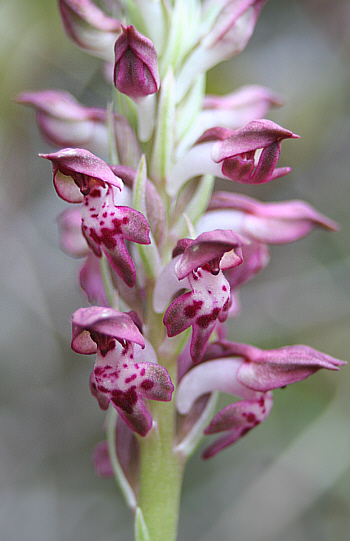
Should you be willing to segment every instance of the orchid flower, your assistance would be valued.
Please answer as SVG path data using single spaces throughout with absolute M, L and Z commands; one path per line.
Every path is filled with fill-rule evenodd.
M 220 434 L 204 451 L 203 458 L 209 458 L 236 442 L 270 415 L 273 401 L 272 391 L 303 380 L 322 368 L 337 371 L 343 362 L 302 344 L 268 350 L 228 340 L 228 319 L 240 316 L 240 290 L 261 271 L 265 272 L 270 259 L 270 245 L 297 241 L 318 228 L 336 232 L 337 224 L 301 200 L 265 204 L 244 194 L 215 190 L 215 177 L 240 184 L 241 191 L 279 179 L 290 172 L 290 167 L 277 167 L 283 141 L 300 137 L 266 118 L 271 108 L 283 104 L 283 98 L 266 87 L 249 85 L 223 96 L 205 95 L 207 69 L 240 53 L 249 41 L 266 0 L 144 0 L 100 2 L 98 7 L 92 0 L 58 0 L 64 31 L 80 48 L 104 61 L 103 72 L 110 87 L 106 109 L 85 106 L 65 91 L 45 90 L 20 94 L 17 101 L 34 108 L 39 129 L 49 143 L 62 148 L 56 152 L 39 155 L 52 163 L 54 189 L 62 200 L 73 206 L 59 215 L 60 246 L 67 255 L 84 260 L 79 271 L 79 283 L 91 307 L 77 309 L 72 316 L 72 349 L 79 353 L 96 355 L 89 382 L 90 390 L 102 410 L 107 411 L 106 438 L 93 452 L 94 467 L 100 476 L 114 475 L 125 499 L 135 516 L 135 541 L 175 541 L 182 477 L 186 461 L 205 435 Z M 221 391 L 233 397 L 231 403 L 215 415 L 216 397 Z
M 242 128 L 231 130 L 224 128 L 213 128 L 208 130 L 199 138 L 197 142 L 177 163 L 171 173 L 168 183 L 168 193 L 171 195 L 178 190 L 191 178 L 201 174 L 210 173 L 219 177 L 246 184 L 262 184 L 285 175 L 291 171 L 290 167 L 276 168 L 281 149 L 281 143 L 284 139 L 300 137 L 268 120 L 263 119 L 250 122 Z
M 94 107 L 86 107 L 81 104 L 69 93 L 56 90 L 43 90 L 38 92 L 25 92 L 16 97 L 16 101 L 34 108 L 36 112 L 36 121 L 43 136 L 48 143 L 56 147 L 81 147 L 103 158 L 108 158 L 109 137 L 108 114 L 106 110 Z M 110 116 L 112 129 L 116 139 L 118 157 L 122 162 L 132 166 L 137 164 L 141 155 L 136 137 L 124 116 L 114 113 Z
M 152 420 L 143 399 L 170 401 L 173 390 L 173 386 L 165 368 L 156 364 L 155 352 L 150 344 L 146 345 L 141 333 L 130 315 L 122 313 L 110 308 L 89 307 L 80 309 L 72 315 L 72 347 L 75 352 L 86 354 L 97 353 L 96 361 L 90 382 L 92 393 L 97 398 L 102 409 L 107 409 L 109 401 L 115 407 L 122 418 L 130 428 L 141 435 L 145 435 L 150 429 L 152 425 Z M 146 348 L 144 355 L 140 348 Z M 150 361 L 143 360 L 147 358 L 154 360 Z
M 127 206 L 117 206 L 114 201 L 117 196 L 116 187 L 120 190 L 123 186 L 122 182 L 102 160 L 85 151 L 77 149 L 66 149 L 57 153 L 42 155 L 41 156 L 52 161 L 54 182 L 57 193 L 63 199 L 72 203 L 84 202 L 81 212 L 82 231 L 89 246 L 97 257 L 102 257 L 102 250 L 114 269 L 131 288 L 134 284 L 136 277 L 135 267 L 124 241 L 131 241 L 143 244 L 150 244 L 148 222 L 141 213 Z
M 338 225 L 332 220 L 318 212 L 310 205 L 303 201 L 297 200 L 273 203 L 263 203 L 244 195 L 225 192 L 216 192 L 209 203 L 207 211 L 200 219 L 197 226 L 198 231 L 204 231 L 213 227 L 220 227 L 224 224 L 229 225 L 245 237 L 255 241 L 270 244 L 283 244 L 299 240 L 317 228 L 321 228 L 331 231 L 338 231 Z
M 204 452 L 203 458 L 209 458 L 224 448 L 234 443 L 249 431 L 266 419 L 272 409 L 272 397 L 271 390 L 282 387 L 303 380 L 322 368 L 336 371 L 344 362 L 304 345 L 288 346 L 274 350 L 262 350 L 253 346 L 226 341 L 221 341 L 208 347 L 203 362 L 189 370 L 181 380 L 177 393 L 177 407 L 180 414 L 187 414 L 197 399 L 201 396 L 214 391 L 221 391 L 244 399 L 228 406 L 216 415 L 204 432 L 207 435 L 225 431 L 225 435 L 209 446 Z
M 164 322 L 169 337 L 175 336 L 192 325 L 191 356 L 194 362 L 198 362 L 202 356 L 217 320 L 224 322 L 227 318 L 230 301 L 230 287 L 222 271 L 239 265 L 242 261 L 241 252 L 242 241 L 233 231 L 217 230 L 212 232 L 202 234 L 194 240 L 186 239 L 179 242 L 174 254 L 176 261 L 173 271 L 179 282 L 179 289 L 186 285 L 181 283 L 185 278 L 192 291 L 181 295 L 172 302 L 166 311 L 164 317 Z M 158 281 L 158 287 L 155 291 L 155 303 L 160 295 L 165 274 Z

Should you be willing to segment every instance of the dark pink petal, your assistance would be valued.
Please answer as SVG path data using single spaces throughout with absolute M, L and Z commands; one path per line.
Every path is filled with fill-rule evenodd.
M 345 362 L 334 358 L 305 345 L 288 346 L 274 350 L 260 350 L 251 346 L 239 345 L 242 347 L 237 347 L 238 354 L 244 354 L 246 360 L 239 370 L 237 376 L 239 381 L 248 387 L 257 391 L 266 391 L 285 386 L 307 378 L 321 368 L 332 370 L 339 370 L 339 366 L 346 364 Z
M 267 147 L 279 140 L 290 138 L 298 138 L 299 136 L 294 134 L 290 131 L 285 129 L 271 121 L 263 119 L 250 122 L 245 127 L 231 131 L 231 135 L 227 137 L 222 141 L 217 143 L 213 149 L 212 154 L 213 160 L 218 163 L 229 157 L 235 156 Z
M 122 27 L 122 33 L 118 38 L 115 44 L 115 59 L 114 84 L 119 91 L 134 99 L 137 99 L 157 92 L 160 83 L 158 69 L 158 60 L 157 53 L 151 40 L 142 35 L 132 26 Z
M 53 166 L 53 177 L 55 189 L 60 197 L 65 200 L 72 203 L 83 202 L 83 195 L 88 195 L 93 188 L 97 185 L 104 187 L 108 184 L 121 190 L 123 186 L 122 182 L 111 170 L 105 162 L 85 149 L 78 149 L 66 148 L 55 153 L 45 154 L 40 154 L 40 156 L 51 161 Z
M 206 448 L 201 457 L 207 459 L 212 457 L 226 447 L 235 443 L 252 429 L 257 426 L 267 418 L 272 408 L 273 400 L 271 393 L 267 393 L 254 400 L 243 400 L 229 405 L 218 413 L 204 432 L 206 435 L 213 434 L 223 431 L 227 433 L 222 437 L 218 439 Z
M 182 257 L 177 263 L 175 267 L 175 273 L 179 280 L 183 279 L 191 272 L 202 266 L 215 260 L 221 259 L 225 253 L 233 251 L 230 261 L 231 266 L 242 264 L 241 247 L 245 244 L 245 240 L 231 230 L 216 230 L 200 234 L 195 240 L 189 240 L 184 248 Z M 181 242 L 174 254 L 180 250 Z
M 144 340 L 140 332 L 129 315 L 118 311 L 112 308 L 92 306 L 87 308 L 81 308 L 72 315 L 72 349 L 79 353 L 91 354 L 97 352 L 97 344 L 91 337 L 91 332 L 120 340 L 125 340 L 133 342 L 143 347 L 144 345 Z
M 250 122 L 242 128 L 232 131 L 230 135 L 223 140 L 215 143 L 212 149 L 212 159 L 217 163 L 222 163 L 222 173 L 228 178 L 235 181 L 243 183 L 261 184 L 284 175 L 290 172 L 290 168 L 275 169 L 279 157 L 281 141 L 287 138 L 297 138 L 298 136 L 274 123 L 265 119 Z M 255 163 L 255 152 L 260 149 L 263 149 L 257 163 Z

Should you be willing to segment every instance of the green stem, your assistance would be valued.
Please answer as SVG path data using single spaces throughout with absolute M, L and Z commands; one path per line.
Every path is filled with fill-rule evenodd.
M 182 454 L 178 454 L 174 450 L 175 422 L 175 399 L 168 403 L 157 402 L 153 404 L 152 413 L 155 425 L 141 443 L 141 464 L 139 494 L 138 504 L 142 511 L 151 541 L 175 541 L 177 536 L 178 519 L 181 489 L 184 466 L 184 459 Z

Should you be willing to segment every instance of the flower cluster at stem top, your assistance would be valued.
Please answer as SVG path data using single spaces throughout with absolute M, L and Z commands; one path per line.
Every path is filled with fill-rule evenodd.
M 152 417 L 149 401 L 171 401 L 175 387 L 179 431 L 174 445 L 186 455 L 193 451 L 196 429 L 208 415 L 208 405 L 215 390 L 227 393 L 237 398 L 207 423 L 204 434 L 221 434 L 203 453 L 206 459 L 236 441 L 267 418 L 272 408 L 272 390 L 299 381 L 322 368 L 337 370 L 343 362 L 303 345 L 266 350 L 226 339 L 225 321 L 239 316 L 239 289 L 269 264 L 269 245 L 294 242 L 320 227 L 334 232 L 338 225 L 303 201 L 263 203 L 245 195 L 213 190 L 215 177 L 244 184 L 264 184 L 290 173 L 290 167 L 277 167 L 283 140 L 298 138 L 294 133 L 264 118 L 271 107 L 281 104 L 280 96 L 261 86 L 246 86 L 226 96 L 205 96 L 205 75 L 209 68 L 240 53 L 248 42 L 266 0 L 140 0 L 108 3 L 115 11 L 106 13 L 90 0 L 58 0 L 65 31 L 79 47 L 103 60 L 104 75 L 111 85 L 113 100 L 107 110 L 83 106 L 70 93 L 51 90 L 22 93 L 17 100 L 35 108 L 38 126 L 47 141 L 61 150 L 40 156 L 52 162 L 54 186 L 58 195 L 72 206 L 59 217 L 61 247 L 69 255 L 85 259 L 80 272 L 80 284 L 92 306 L 78 309 L 72 316 L 73 333 L 72 348 L 82 354 L 97 354 L 89 388 L 103 410 L 113 406 L 123 424 L 123 440 L 131 441 L 134 432 L 144 437 L 158 421 Z

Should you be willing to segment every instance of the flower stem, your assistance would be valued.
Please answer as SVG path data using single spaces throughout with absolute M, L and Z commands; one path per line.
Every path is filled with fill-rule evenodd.
M 141 462 L 139 496 L 138 504 L 142 511 L 151 541 L 175 541 L 177 536 L 179 508 L 182 480 L 185 462 L 183 455 L 174 451 L 174 444 L 176 416 L 175 411 L 175 399 L 168 403 L 156 402 L 152 404 L 152 414 L 154 421 L 154 426 L 150 432 L 141 442 Z

